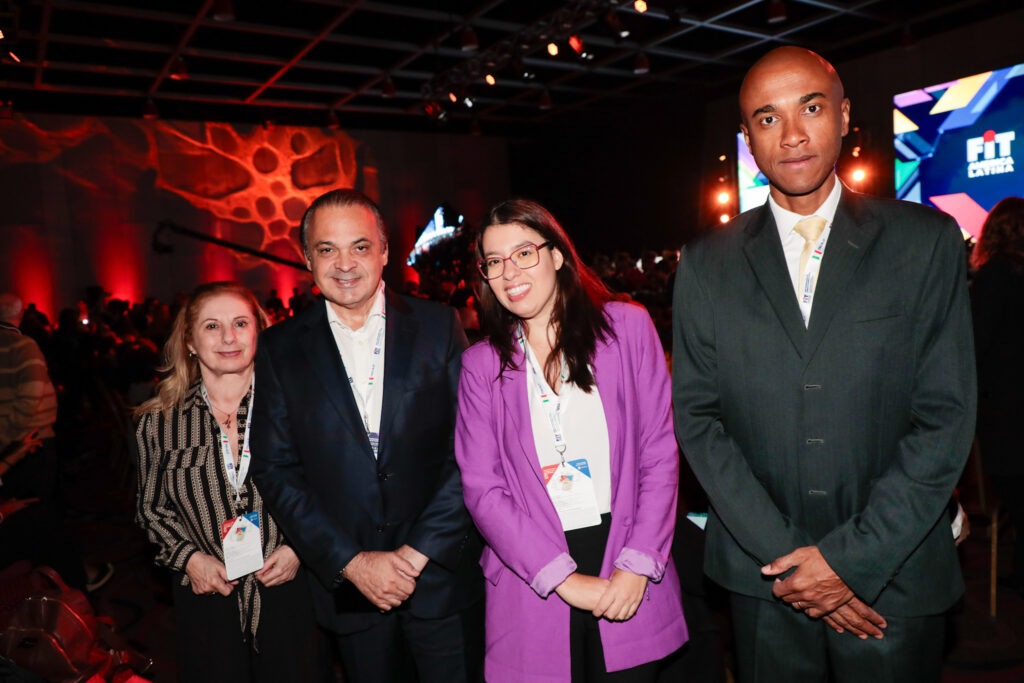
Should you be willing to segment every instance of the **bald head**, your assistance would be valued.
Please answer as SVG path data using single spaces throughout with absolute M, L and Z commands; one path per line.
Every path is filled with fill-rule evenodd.
M 740 90 L 741 130 L 759 169 L 770 181 L 772 198 L 784 208 L 806 215 L 815 212 L 834 187 L 834 170 L 849 123 L 849 101 L 845 98 L 842 84 L 834 68 L 820 56 L 806 49 L 786 46 L 771 51 L 755 63 L 747 73 Z
M 763 89 L 766 83 L 782 79 L 805 79 L 810 75 L 816 76 L 815 81 L 821 80 L 828 83 L 830 93 L 838 102 L 844 98 L 844 89 L 838 74 L 832 65 L 818 54 L 806 49 L 793 46 L 782 46 L 769 52 L 759 59 L 748 71 L 744 78 L 740 91 L 741 119 L 745 125 L 760 104 L 749 100 Z

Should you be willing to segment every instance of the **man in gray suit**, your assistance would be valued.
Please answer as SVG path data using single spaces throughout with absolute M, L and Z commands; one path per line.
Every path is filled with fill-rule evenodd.
M 740 92 L 741 129 L 757 164 L 770 181 L 770 200 L 682 252 L 674 299 L 674 400 L 677 438 L 711 502 L 705 572 L 730 591 L 741 681 L 937 681 L 940 676 L 945 612 L 964 590 L 946 508 L 971 445 L 976 400 L 971 327 L 961 233 L 951 217 L 915 204 L 869 198 L 840 185 L 834 169 L 849 122 L 850 105 L 835 70 L 820 55 L 785 46 L 768 53 L 748 71 Z

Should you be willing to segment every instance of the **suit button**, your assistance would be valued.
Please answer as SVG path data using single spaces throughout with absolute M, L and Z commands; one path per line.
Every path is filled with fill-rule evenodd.
M 384 531 L 386 527 L 386 525 L 381 524 L 383 525 L 377 525 L 376 527 L 376 531 L 380 533 Z
M 385 472 L 378 472 L 377 477 L 379 481 L 385 481 L 389 478 L 389 474 Z

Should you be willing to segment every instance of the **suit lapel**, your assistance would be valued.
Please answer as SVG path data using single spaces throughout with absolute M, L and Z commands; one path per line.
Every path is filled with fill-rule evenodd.
M 528 400 L 528 380 L 524 356 L 518 348 L 512 358 L 516 367 L 506 369 L 502 376 L 500 390 L 505 409 L 511 420 L 513 429 L 519 442 L 521 452 L 528 461 L 528 465 L 543 487 L 544 481 L 539 459 L 536 449 Z
M 810 360 L 820 344 L 832 321 L 848 294 L 850 281 L 881 227 L 880 223 L 864 213 L 856 194 L 844 187 L 836 212 L 821 265 L 819 279 L 814 296 L 804 351 L 804 360 Z
M 364 453 L 373 462 L 373 456 L 345 370 L 327 318 L 325 303 L 315 305 L 320 312 L 308 320 L 306 334 L 302 335 L 301 343 L 307 359 L 311 366 L 313 376 L 319 381 L 337 412 L 343 425 L 351 432 L 355 443 L 365 444 Z
M 759 209 L 760 215 L 751 219 L 746 230 L 749 236 L 744 248 L 745 254 L 762 288 L 765 292 L 779 320 L 794 346 L 797 353 L 801 355 L 807 331 L 804 325 L 782 249 L 781 243 L 770 208 L 767 203 Z
M 410 314 L 409 308 L 401 298 L 386 289 L 385 355 L 382 406 L 380 424 L 380 447 L 378 458 L 383 462 L 389 453 L 389 436 L 394 418 L 406 390 L 410 364 L 417 341 L 417 335 L 419 326 Z

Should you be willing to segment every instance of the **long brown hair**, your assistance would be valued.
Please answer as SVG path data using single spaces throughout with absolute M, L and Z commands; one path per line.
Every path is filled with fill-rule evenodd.
M 602 307 L 611 297 L 605 285 L 581 260 L 566 232 L 550 212 L 538 203 L 523 199 L 514 199 L 499 203 L 488 212 L 477 235 L 475 249 L 477 259 L 483 258 L 482 238 L 490 227 L 503 224 L 518 224 L 535 231 L 563 256 L 563 266 L 556 271 L 556 295 L 552 312 L 555 341 L 545 365 L 544 372 L 547 378 L 557 377 L 560 371 L 561 357 L 565 357 L 569 372 L 568 380 L 588 393 L 595 383 L 589 364 L 593 358 L 597 342 L 613 335 Z M 498 303 L 487 281 L 482 281 L 478 293 L 482 312 L 481 329 L 497 352 L 501 362 L 499 374 L 513 366 L 516 330 L 521 320 Z
M 1016 270 L 1024 269 L 1024 197 L 1007 197 L 998 202 L 989 214 L 983 226 L 981 236 L 972 254 L 972 265 L 979 267 L 992 258 L 998 256 L 1002 257 Z
M 170 334 L 164 345 L 164 364 L 157 369 L 162 373 L 166 373 L 157 386 L 157 394 L 136 408 L 133 414 L 135 418 L 147 413 L 161 411 L 168 412 L 180 405 L 188 391 L 200 376 L 198 357 L 190 356 L 188 346 L 191 341 L 192 329 L 201 306 L 207 299 L 224 294 L 234 295 L 249 303 L 259 333 L 269 326 L 269 319 L 250 290 L 239 283 L 231 281 L 218 281 L 201 285 L 193 290 L 175 318 Z

